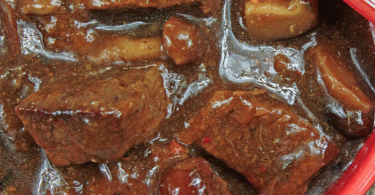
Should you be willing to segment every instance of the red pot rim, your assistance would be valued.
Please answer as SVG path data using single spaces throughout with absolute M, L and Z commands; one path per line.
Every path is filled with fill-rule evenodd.
M 326 193 L 326 195 L 359 195 L 366 194 L 367 192 L 375 182 L 375 133 L 372 133 L 363 146 L 360 150 L 357 156 L 353 162 L 338 180 Z M 375 29 L 373 23 L 375 23 L 375 0 L 343 0 L 359 13 L 365 17 L 370 21 L 370 25 L 375 44 Z
M 344 1 L 359 13 L 373 23 L 375 23 L 375 0 L 344 0 Z
M 357 156 L 353 162 L 343 174 L 339 179 L 326 193 L 326 195 L 358 195 L 365 194 L 371 187 L 375 181 L 375 133 L 372 133 L 363 146 L 360 150 Z

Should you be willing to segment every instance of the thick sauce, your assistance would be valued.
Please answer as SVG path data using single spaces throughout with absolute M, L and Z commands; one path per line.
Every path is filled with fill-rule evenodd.
M 165 1 L 89 1 L 81 0 L 61 1 L 33 0 L 17 1 L 0 0 L 0 194 L 173 194 L 184 188 L 186 193 L 241 194 L 267 193 L 272 194 L 323 194 L 350 164 L 364 141 L 373 128 L 375 71 L 374 26 L 340 1 L 302 1 L 311 7 L 294 8 L 297 1 L 277 1 L 269 7 L 256 7 L 262 0 L 241 1 L 187 0 Z M 292 15 L 285 9 L 282 17 L 276 14 L 269 18 L 255 16 L 291 2 Z M 173 180 L 189 179 L 181 184 Z M 277 26 L 280 18 L 287 23 Z M 200 180 L 194 187 L 188 184 Z M 257 109 L 243 109 L 250 105 Z M 129 131 L 120 134 L 124 127 Z

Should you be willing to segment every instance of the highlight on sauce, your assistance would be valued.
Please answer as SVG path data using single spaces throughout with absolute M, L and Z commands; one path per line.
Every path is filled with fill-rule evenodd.
M 322 194 L 337 180 L 350 164 L 374 127 L 375 33 L 373 25 L 339 0 L 328 1 L 308 0 L 151 0 L 0 0 L 0 194 L 66 194 L 153 194 L 157 195 L 228 194 Z

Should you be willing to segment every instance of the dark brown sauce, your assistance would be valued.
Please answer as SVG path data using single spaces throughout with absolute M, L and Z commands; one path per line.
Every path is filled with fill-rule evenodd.
M 91 178 L 96 177 L 108 183 L 107 176 L 103 175 L 103 164 L 89 163 L 64 167 L 57 167 L 50 163 L 42 149 L 37 145 L 16 114 L 14 109 L 21 101 L 53 80 L 66 80 L 99 74 L 115 75 L 120 72 L 152 64 L 160 60 L 138 60 L 131 62 L 126 60 L 115 63 L 96 63 L 85 56 L 111 37 L 127 35 L 133 38 L 143 38 L 161 36 L 163 32 L 163 26 L 169 17 L 177 16 L 200 27 L 204 35 L 207 50 L 203 59 L 195 65 L 175 66 L 170 58 L 164 56 L 163 60 L 172 65 L 165 67 L 169 74 L 164 78 L 167 82 L 170 99 L 175 101 L 169 116 L 161 124 L 162 131 L 154 141 L 135 148 L 126 154 L 139 157 L 152 146 L 163 146 L 175 139 L 177 134 L 183 130 L 187 121 L 203 108 L 216 91 L 251 91 L 258 88 L 263 88 L 283 103 L 288 104 L 299 116 L 309 119 L 312 123 L 318 122 L 320 128 L 339 148 L 340 152 L 332 162 L 320 170 L 318 175 L 311 180 L 306 194 L 317 194 L 325 192 L 350 164 L 367 137 L 357 138 L 349 138 L 337 133 L 330 123 L 326 115 L 326 106 L 330 100 L 319 82 L 313 56 L 308 52 L 316 43 L 339 51 L 346 67 L 357 75 L 361 88 L 372 99 L 375 94 L 367 84 L 375 85 L 375 73 L 373 68 L 375 60 L 374 42 L 368 21 L 339 0 L 319 2 L 319 20 L 317 26 L 301 36 L 287 40 L 275 41 L 254 45 L 241 25 L 243 21 L 243 1 L 222 1 L 219 9 L 208 15 L 202 14 L 197 6 L 179 6 L 160 10 L 152 8 L 147 9 L 104 11 L 93 11 L 81 13 L 57 13 L 57 26 L 52 24 L 55 18 L 49 15 L 41 16 L 20 14 L 18 4 L 15 9 L 5 1 L 1 1 L 0 46 L 0 131 L 1 138 L 0 155 L 0 193 L 17 194 L 58 194 L 64 192 L 71 194 L 90 193 L 86 188 L 94 186 L 99 189 L 102 184 Z M 207 153 L 200 147 L 193 145 L 188 147 L 190 157 L 201 156 L 210 162 L 214 171 L 228 183 L 228 187 L 232 194 L 256 194 L 256 190 L 247 182 L 244 176 L 229 168 L 221 161 Z M 235 68 L 257 59 L 261 61 L 274 57 L 278 52 L 296 61 L 295 69 L 303 74 L 293 72 L 270 72 L 276 77 L 263 77 L 259 74 L 248 75 L 236 72 Z M 145 174 L 147 170 L 133 168 L 133 174 Z M 353 54 L 358 62 L 362 71 L 353 65 Z M 303 102 L 304 108 L 298 103 L 298 98 Z M 113 162 L 107 166 L 115 167 L 117 163 Z M 264 83 L 260 78 L 270 79 Z M 51 32 L 45 29 L 52 25 Z M 273 88 L 270 83 L 279 85 Z M 368 78 L 362 77 L 365 72 Z M 306 112 L 307 108 L 313 117 Z M 265 68 L 266 63 L 259 68 Z M 296 88 L 300 93 L 294 93 Z

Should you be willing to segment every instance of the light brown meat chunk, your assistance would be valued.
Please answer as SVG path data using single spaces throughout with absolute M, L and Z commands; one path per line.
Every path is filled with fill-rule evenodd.
M 174 61 L 178 65 L 182 65 L 198 61 L 202 57 L 204 53 L 205 49 L 203 42 L 203 38 L 199 28 L 193 25 L 175 17 L 171 17 L 164 25 L 163 34 L 163 42 L 164 48 L 167 53 Z
M 362 91 L 357 80 L 356 76 L 349 70 L 344 66 L 340 60 L 335 58 L 321 46 L 317 46 L 314 50 L 315 58 L 315 62 L 320 71 L 322 75 L 322 79 L 327 87 L 329 93 L 338 100 L 350 108 L 360 110 L 364 112 L 368 112 L 373 109 L 374 105 L 373 101 Z
M 96 45 L 94 47 L 91 52 L 88 53 L 88 58 L 93 61 L 97 63 L 106 63 L 115 62 L 130 61 L 150 59 L 155 59 L 159 58 L 163 56 L 162 37 L 156 37 L 136 39 L 124 36 L 120 36 L 107 39 L 101 41 Z
M 110 183 L 107 178 L 100 177 L 101 179 L 89 180 L 90 185 L 86 189 L 87 195 L 95 189 L 95 194 L 115 195 L 120 194 L 157 194 L 159 184 L 162 174 L 167 167 L 174 163 L 188 158 L 187 150 L 173 140 L 169 145 L 157 146 L 152 146 L 147 148 L 143 147 L 134 151 L 127 157 L 122 159 L 118 162 L 114 162 L 107 164 L 113 179 Z
M 21 47 L 19 33 L 19 29 L 18 22 L 20 19 L 24 19 L 20 15 L 16 10 L 12 8 L 12 4 L 7 1 L 0 1 L 0 12 L 3 14 L 0 14 L 1 26 L 5 27 L 4 28 L 4 32 L 3 30 L 5 36 L 3 41 L 6 41 L 4 42 L 7 46 L 7 50 L 8 58 L 13 58 L 18 60 L 19 56 L 21 52 Z
M 187 150 L 175 141 L 170 142 L 172 143 L 155 145 L 146 144 L 139 147 L 128 152 L 128 156 L 119 160 L 119 161 L 106 164 L 89 163 L 78 165 L 74 165 L 58 168 L 62 177 L 65 181 L 65 185 L 58 188 L 55 186 L 52 193 L 51 188 L 47 188 L 45 193 L 50 194 L 89 195 L 111 195 L 156 194 L 163 171 L 172 164 L 188 158 Z
M 55 13 L 60 10 L 62 4 L 62 0 L 24 0 L 22 3 L 21 8 L 21 12 L 24 14 L 31 14 L 44 15 L 51 14 Z
M 29 96 L 16 107 L 16 111 L 26 128 L 32 135 L 37 143 L 46 150 L 47 155 L 54 164 L 59 165 L 79 164 L 90 161 L 103 163 L 120 159 L 129 149 L 150 140 L 160 131 L 158 127 L 166 115 L 168 100 L 163 84 L 163 80 L 156 66 L 146 71 L 142 70 L 131 70 L 120 72 L 116 75 L 78 78 L 62 82 L 57 81 L 47 85 L 41 90 Z
M 107 39 L 107 37 L 99 34 L 89 25 L 82 25 L 81 21 L 85 21 L 85 20 L 74 14 L 68 11 L 64 13 L 51 15 L 36 16 L 38 29 L 43 35 L 43 41 L 45 49 L 49 51 L 74 53 L 78 57 L 87 56 L 87 53 L 92 51 L 93 48 L 102 47 L 102 45 L 98 45 L 104 40 L 102 39 Z
M 231 194 L 228 189 L 227 183 L 214 173 L 211 167 L 207 161 L 200 157 L 195 158 L 190 158 L 174 164 L 167 168 L 164 172 L 159 185 L 160 195 L 175 195 L 177 191 L 179 195 L 197 195 L 204 194 L 225 195 L 229 195 Z
M 219 91 L 214 94 L 207 105 L 188 122 L 188 127 L 178 137 L 183 143 L 190 144 L 194 142 L 238 172 L 245 176 L 250 183 L 261 193 L 279 195 L 305 192 L 300 189 L 306 189 L 307 182 L 315 175 L 317 171 L 332 160 L 338 152 L 337 146 L 307 121 L 299 117 L 289 108 L 284 104 L 271 98 L 264 93 L 256 92 L 243 92 Z
M 298 36 L 306 32 L 317 24 L 318 12 L 317 0 L 267 0 L 247 0 L 245 4 L 245 17 L 248 33 L 249 31 L 250 38 L 257 42 L 277 40 L 290 38 Z
M 333 126 L 344 135 L 352 137 L 357 137 L 366 135 L 373 131 L 373 121 L 374 117 L 373 113 L 374 109 L 374 101 L 363 92 L 356 77 L 342 62 L 338 56 L 333 55 L 339 51 L 331 51 L 331 49 L 318 45 L 313 50 L 314 62 L 321 73 L 322 79 L 328 91 L 328 93 L 341 103 L 345 112 L 338 115 L 334 108 L 327 109 L 328 116 Z

